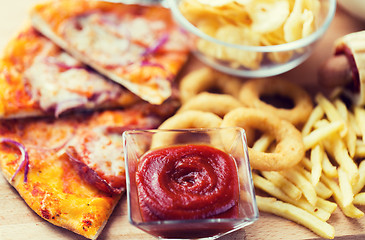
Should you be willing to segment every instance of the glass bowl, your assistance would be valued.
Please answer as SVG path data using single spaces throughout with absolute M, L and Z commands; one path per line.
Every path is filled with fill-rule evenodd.
M 251 171 L 248 156 L 245 133 L 243 129 L 236 127 L 231 128 L 203 129 L 168 130 L 130 130 L 123 133 L 124 150 L 126 165 L 126 175 L 128 210 L 129 220 L 132 225 L 160 239 L 214 239 L 249 225 L 258 219 L 258 213 L 252 179 Z M 157 196 L 162 199 L 161 202 L 165 202 L 165 198 L 170 198 L 171 193 L 176 200 L 169 202 L 170 210 L 179 209 L 179 214 L 200 212 L 201 208 L 208 206 L 210 212 L 221 214 L 204 217 L 167 219 L 163 218 L 154 218 L 146 220 L 146 211 L 141 210 L 139 194 L 143 196 L 138 187 L 141 182 L 138 177 L 143 178 L 151 174 L 140 173 L 145 161 L 141 159 L 149 153 L 169 148 L 167 155 L 171 155 L 171 147 L 183 148 L 190 145 L 194 150 L 195 146 L 211 147 L 228 155 L 233 167 L 233 173 L 224 176 L 231 176 L 237 184 L 231 182 L 220 189 L 231 189 L 219 197 L 215 193 L 221 191 L 206 188 L 198 193 L 194 191 L 194 197 L 204 191 L 204 196 L 214 196 L 209 203 L 201 202 L 193 202 L 199 205 L 199 209 L 187 210 L 186 204 L 181 211 L 181 199 L 186 196 L 184 191 L 172 194 L 176 189 L 170 188 L 170 184 L 178 184 L 179 188 L 187 184 L 195 189 L 202 182 L 209 182 L 216 177 L 221 178 L 226 165 L 220 163 L 216 165 L 219 173 L 218 175 L 213 174 L 209 181 L 195 176 L 203 173 L 207 168 L 194 159 L 192 164 L 185 165 L 175 157 L 171 160 L 174 166 L 173 170 L 166 170 L 168 165 L 164 165 L 162 174 L 145 181 L 147 182 L 152 179 L 154 192 L 158 192 Z M 221 203 L 225 203 L 222 196 L 233 195 L 235 204 L 228 207 L 218 207 Z M 167 189 L 167 196 L 160 194 L 157 185 L 163 189 Z M 160 173 L 159 168 L 154 165 L 150 173 Z M 204 163 L 209 162 L 206 158 L 202 158 Z M 162 180 L 168 175 L 168 181 Z M 151 166 L 160 160 L 155 160 Z M 236 188 L 226 186 L 238 186 Z M 184 149 L 183 154 L 187 154 Z M 163 159 L 167 157 L 163 154 Z
M 188 34 L 192 51 L 196 57 L 206 64 L 220 71 L 233 75 L 244 77 L 267 77 L 277 75 L 293 69 L 304 61 L 309 57 L 318 41 L 327 30 L 334 17 L 336 9 L 336 0 L 323 0 L 319 1 L 321 5 L 316 22 L 316 30 L 309 35 L 298 40 L 282 44 L 274 45 L 257 46 L 233 44 L 226 41 L 222 41 L 203 32 L 192 23 L 187 20 L 179 9 L 179 4 L 184 0 L 166 0 L 171 10 L 174 17 L 179 24 Z M 240 39 L 250 38 L 250 36 L 244 35 Z M 220 37 L 224 37 L 230 34 L 224 34 Z M 228 38 L 232 37 L 237 39 L 239 37 L 228 36 Z M 236 39 L 231 41 L 236 43 Z

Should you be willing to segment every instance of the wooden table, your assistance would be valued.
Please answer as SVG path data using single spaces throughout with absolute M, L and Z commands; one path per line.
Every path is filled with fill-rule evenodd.
M 65 239 L 69 240 L 84 240 L 86 239 L 66 230 L 52 225 L 42 219 L 31 210 L 23 201 L 16 192 L 6 181 L 1 175 L 0 178 L 0 240 L 40 240 L 38 239 L 57 240 Z M 316 92 L 319 88 L 317 82 L 317 72 L 321 63 L 331 56 L 333 43 L 335 39 L 345 34 L 356 31 L 365 29 L 365 22 L 361 22 L 345 13 L 341 8 L 338 8 L 335 18 L 328 31 L 318 44 L 314 53 L 309 59 L 300 66 L 290 72 L 283 74 L 283 77 L 288 78 L 299 83 L 312 92 Z M 280 239 L 318 239 L 318 236 L 307 229 L 287 220 L 269 214 L 261 213 L 259 220 L 254 224 L 244 229 L 228 235 L 221 238 L 221 240 L 234 240 L 239 239 L 254 240 L 269 239 L 273 240 Z M 7 43 L 27 21 L 29 8 L 40 0 L 1 0 L 0 7 L 0 50 L 2 50 Z M 127 212 L 126 199 L 122 198 L 115 210 L 99 239 L 107 240 L 111 239 L 115 240 L 124 239 L 154 239 L 143 232 L 129 225 L 126 214 Z M 336 228 L 336 239 L 365 239 L 365 217 L 359 220 L 347 219 L 339 209 L 335 212 L 328 222 Z M 188 71 L 194 66 L 188 65 L 185 71 Z M 198 61 L 194 59 L 191 61 Z

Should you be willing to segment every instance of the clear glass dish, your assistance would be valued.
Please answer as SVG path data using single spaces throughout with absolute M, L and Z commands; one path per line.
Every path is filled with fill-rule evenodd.
M 311 54 L 316 44 L 327 30 L 334 17 L 336 9 L 336 0 L 320 0 L 321 7 L 316 24 L 317 26 L 316 30 L 308 36 L 292 42 L 277 45 L 259 46 L 239 45 L 222 41 L 208 35 L 195 26 L 184 17 L 179 8 L 179 3 L 184 0 L 166 0 L 170 8 L 175 19 L 180 25 L 190 36 L 190 45 L 195 56 L 203 62 L 220 71 L 233 75 L 244 77 L 267 77 L 277 75 L 283 73 L 292 69 L 304 62 Z M 261 59 L 259 66 L 254 68 L 245 66 L 232 59 L 228 60 L 224 60 L 218 55 L 222 55 L 222 50 L 226 53 L 230 52 L 243 58 L 251 56 L 254 54 L 259 54 Z M 205 46 L 210 46 L 209 49 L 206 47 L 203 51 L 202 44 Z M 214 49 L 219 49 L 217 54 Z
M 244 129 L 235 127 L 233 128 L 201 129 L 169 130 L 130 130 L 123 133 L 124 150 L 126 165 L 127 196 L 129 221 L 133 225 L 149 234 L 161 239 L 214 239 L 244 227 L 252 223 L 258 219 L 258 213 L 248 155 Z M 144 221 L 142 215 L 138 195 L 136 176 L 141 157 L 147 152 L 154 149 L 159 149 L 174 146 L 185 146 L 190 144 L 195 145 L 211 146 L 226 153 L 232 158 L 235 165 L 234 171 L 237 171 L 238 181 L 237 193 L 238 199 L 235 208 L 236 214 L 232 217 L 216 217 L 202 219 L 166 220 L 160 220 Z

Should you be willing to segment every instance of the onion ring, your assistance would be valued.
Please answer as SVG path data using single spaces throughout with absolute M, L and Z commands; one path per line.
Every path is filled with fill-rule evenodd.
M 179 86 L 180 92 L 180 98 L 182 103 L 186 102 L 194 96 L 201 92 L 209 92 L 209 90 L 213 90 L 216 92 L 227 94 L 232 96 L 238 98 L 240 89 L 242 84 L 241 80 L 237 78 L 226 75 L 218 72 L 207 67 L 205 67 L 191 72 L 182 79 Z
M 218 127 L 221 125 L 222 119 L 218 116 L 212 113 L 195 110 L 190 110 L 188 111 L 182 112 L 175 115 L 166 120 L 160 125 L 159 129 L 176 129 L 197 128 L 213 128 Z
M 244 106 L 235 98 L 230 95 L 224 94 L 218 94 L 203 92 L 195 96 L 185 103 L 182 106 L 178 111 L 178 113 L 183 112 L 189 110 L 198 110 L 206 112 L 211 112 L 223 118 L 225 114 L 236 108 Z
M 194 110 L 189 110 L 177 114 L 171 117 L 163 122 L 158 129 L 184 129 L 205 128 L 217 128 L 221 126 L 222 120 L 221 118 L 213 113 Z M 180 133 L 173 134 L 169 134 L 162 132 L 154 135 L 151 145 L 152 150 L 154 148 L 165 146 L 173 145 L 175 141 L 179 134 Z M 196 140 L 199 141 L 199 139 Z
M 272 114 L 284 119 L 290 122 L 296 126 L 298 126 L 305 123 L 312 111 L 313 105 L 310 95 L 302 88 L 300 86 L 286 80 L 278 78 L 265 78 L 263 79 L 255 79 L 247 81 L 243 84 L 239 95 L 239 99 L 242 103 L 244 105 L 251 108 L 258 108 Z M 266 103 L 259 98 L 266 95 L 267 96 L 282 96 L 290 98 L 294 102 L 294 107 L 289 109 L 283 108 L 277 108 L 272 105 Z
M 290 168 L 297 164 L 304 157 L 305 151 L 301 133 L 299 131 L 293 124 L 276 116 L 258 109 L 248 108 L 238 108 L 226 114 L 221 125 L 223 127 L 228 127 L 237 126 L 245 129 L 257 129 L 263 131 L 264 133 L 274 137 L 276 142 L 276 146 L 274 151 L 269 153 L 257 151 L 249 147 L 248 150 L 251 166 L 254 169 L 268 171 L 277 171 Z

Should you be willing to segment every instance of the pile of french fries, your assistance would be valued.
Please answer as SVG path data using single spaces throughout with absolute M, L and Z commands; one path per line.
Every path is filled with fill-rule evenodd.
M 293 168 L 278 172 L 266 171 L 253 172 L 253 181 L 256 188 L 266 192 L 269 196 L 261 196 L 257 195 L 256 199 L 260 211 L 268 212 L 296 222 L 308 228 L 321 237 L 331 239 L 335 236 L 335 228 L 327 222 L 338 206 L 346 216 L 352 218 L 361 218 L 365 214 L 355 205 L 365 205 L 365 192 L 361 192 L 365 185 L 365 161 L 361 161 L 365 158 L 365 108 L 354 106 L 348 108 L 344 102 L 337 97 L 330 100 L 321 94 L 317 94 L 315 100 L 317 104 L 308 120 L 301 130 L 305 147 L 307 152 L 306 156 L 298 165 Z M 270 136 L 264 135 L 254 143 L 253 149 L 269 152 L 275 140 Z

